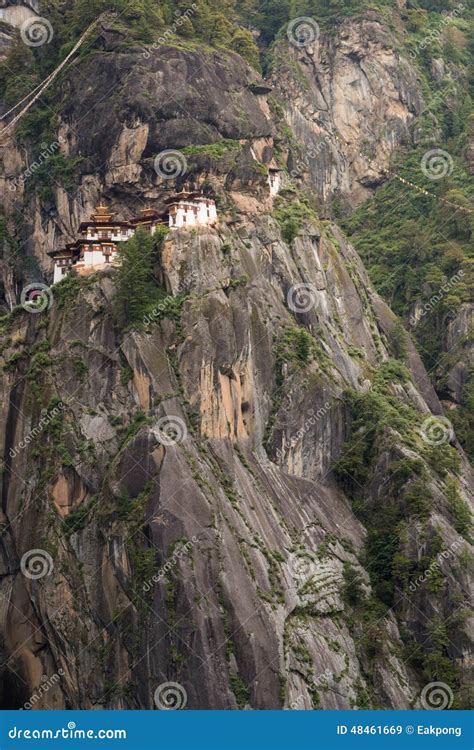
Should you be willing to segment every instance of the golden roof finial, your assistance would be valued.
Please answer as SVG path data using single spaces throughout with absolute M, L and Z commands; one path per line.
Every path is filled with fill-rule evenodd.
M 103 221 L 109 221 L 112 219 L 113 215 L 109 210 L 107 206 L 102 203 L 95 207 L 95 209 L 91 216 L 92 220 L 97 222 L 102 220 Z

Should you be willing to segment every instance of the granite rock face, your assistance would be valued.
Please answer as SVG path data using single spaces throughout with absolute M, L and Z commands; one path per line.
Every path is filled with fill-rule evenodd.
M 18 211 L 24 218 L 21 230 L 15 233 L 24 254 L 37 258 L 47 277 L 51 267 L 46 251 L 75 237 L 80 222 L 89 215 L 99 200 L 107 199 L 112 209 L 125 218 L 136 215 L 146 200 L 158 205 L 173 190 L 192 180 L 196 187 L 210 181 L 209 187 L 225 184 L 230 192 L 234 185 L 254 187 L 249 202 L 258 210 L 258 186 L 266 186 L 266 178 L 256 164 L 269 161 L 272 153 L 274 128 L 265 95 L 259 92 L 268 90 L 254 70 L 237 55 L 229 52 L 193 52 L 165 46 L 130 50 L 90 56 L 73 67 L 55 106 L 59 114 L 56 135 L 43 144 L 39 155 L 28 157 L 28 173 L 25 164 L 25 146 L 4 133 L 3 164 L 0 185 L 5 196 L 5 212 L 13 218 Z M 73 187 L 53 175 L 49 187 L 52 193 L 46 201 L 25 188 L 51 156 L 58 155 L 76 165 Z M 229 145 L 228 156 L 224 155 L 219 169 L 206 153 L 187 156 L 186 147 L 211 145 L 224 138 Z M 184 151 L 180 161 L 170 164 L 171 173 L 155 168 L 155 159 L 167 149 Z M 260 192 L 265 204 L 267 189 Z
M 285 108 L 285 119 L 301 146 L 292 150 L 289 170 L 296 176 L 309 181 L 316 191 L 323 205 L 337 199 L 345 206 L 354 207 L 370 196 L 375 188 L 385 181 L 391 155 L 397 146 L 411 141 L 410 126 L 423 107 L 421 88 L 416 71 L 400 50 L 399 42 L 380 21 L 374 18 L 355 23 L 351 20 L 341 24 L 336 35 L 320 34 L 313 43 L 301 48 L 286 42 L 281 44 L 275 57 L 273 81 Z
M 351 425 L 345 388 L 364 393 L 389 351 L 384 327 L 391 315 L 372 290 L 358 258 L 335 228 L 303 229 L 290 247 L 284 243 L 273 219 L 261 217 L 229 227 L 174 233 L 163 250 L 164 283 L 171 289 L 185 276 L 192 281 L 178 321 L 168 318 L 119 336 L 110 313 L 114 273 L 85 281 L 80 291 L 53 295 L 52 309 L 36 316 L 25 312 L 15 318 L 5 346 L 3 441 L 2 643 L 14 696 L 20 704 L 39 691 L 42 676 L 63 675 L 48 692 L 42 692 L 37 707 L 152 708 L 155 688 L 171 680 L 185 687 L 189 708 L 286 708 L 406 707 L 416 704 L 422 678 L 404 661 L 400 629 L 422 643 L 427 613 L 448 607 L 447 588 L 403 598 L 377 622 L 378 649 L 372 654 L 364 637 L 364 605 L 353 606 L 346 590 L 348 566 L 368 597 L 372 588 L 363 562 L 366 533 L 331 472 Z M 444 547 L 459 545 L 443 564 L 451 595 L 465 599 L 467 583 L 456 562 L 467 544 L 452 527 L 435 476 L 436 510 L 425 524 L 414 523 L 406 542 L 408 559 L 417 559 L 431 534 L 441 533 Z M 366 503 L 391 503 L 386 478 L 401 457 L 411 457 L 395 434 L 381 453 L 366 489 Z M 274 346 L 298 322 L 318 339 L 317 353 L 303 367 L 287 361 L 280 370 Z M 408 382 L 396 385 L 399 399 L 427 417 L 434 395 L 420 378 L 420 362 Z M 316 305 L 300 315 L 288 308 L 288 292 L 297 284 L 310 285 Z M 25 557 L 33 548 L 48 572 L 37 580 L 22 573 Z M 460 624 L 452 635 L 460 665 L 468 634 Z M 41 410 L 61 402 L 60 414 L 41 428 Z M 162 431 L 171 419 L 175 429 L 171 441 Z M 266 245 L 259 240 L 264 223 Z
M 38 262 L 35 280 L 51 278 L 47 250 L 73 238 L 80 222 L 102 198 L 127 219 L 150 201 L 160 207 L 171 190 L 193 186 L 218 197 L 218 226 L 171 233 L 161 252 L 160 282 L 176 306 L 151 316 L 151 323 L 123 332 L 113 317 L 114 272 L 52 288 L 51 307 L 38 314 L 16 310 L 3 330 L 2 416 L 0 437 L 3 458 L 0 556 L 1 706 L 17 708 L 32 702 L 36 708 L 154 708 L 156 690 L 170 681 L 183 686 L 189 708 L 406 708 L 417 705 L 427 678 L 420 664 L 406 661 L 407 643 L 429 655 L 437 646 L 428 624 L 455 612 L 446 655 L 459 671 L 459 695 L 471 665 L 466 613 L 468 541 L 461 537 L 441 478 L 427 459 L 421 437 L 410 444 L 387 422 L 362 486 L 366 518 L 405 495 L 387 479 L 402 467 L 417 465 L 434 499 L 425 517 L 411 521 L 404 534 L 399 564 L 412 591 L 398 583 L 394 605 L 373 618 L 368 550 L 371 532 L 334 469 L 352 432 L 351 396 L 376 393 L 381 384 L 418 423 L 443 411 L 414 346 L 407 340 L 406 372 L 394 374 L 391 347 L 395 317 L 373 290 L 358 256 L 337 227 L 308 214 L 290 240 L 276 220 L 265 169 L 278 150 L 278 126 L 266 96 L 268 86 L 235 54 L 165 48 L 111 52 L 105 39 L 103 52 L 78 62 L 56 102 L 58 151 L 77 165 L 71 185 L 54 178 L 48 195 L 25 191 L 23 146 L 12 137 L 5 152 L 2 179 L 11 231 L 23 255 Z M 382 172 L 354 154 L 370 138 L 383 166 L 421 104 L 411 68 L 397 58 L 390 35 L 376 22 L 344 27 L 341 37 L 312 51 L 286 53 L 310 71 L 312 97 L 305 108 L 298 89 L 285 113 L 298 139 L 309 143 L 320 129 L 329 134 L 326 154 L 309 169 L 312 186 L 324 201 L 339 191 L 356 204 L 382 179 Z M 155 158 L 170 148 L 179 150 L 187 164 L 171 182 L 158 173 Z M 460 450 L 459 457 L 447 471 L 464 503 L 470 503 L 470 473 Z M 445 552 L 434 584 L 410 578 L 431 563 L 434 548 Z M 4 273 L 5 294 L 12 308 L 19 287 L 32 279 L 30 269 L 17 279 Z M 336 147 L 335 126 L 352 145 Z M 291 211 L 292 190 L 281 197 Z

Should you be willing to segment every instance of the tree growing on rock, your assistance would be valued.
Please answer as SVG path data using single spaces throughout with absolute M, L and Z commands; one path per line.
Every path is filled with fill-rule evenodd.
M 158 228 L 154 236 L 142 229 L 138 229 L 134 236 L 121 246 L 119 254 L 121 262 L 117 273 L 115 303 L 115 310 L 120 326 L 131 326 L 141 323 L 146 313 L 157 301 L 160 295 L 160 289 L 157 272 L 161 249 L 167 232 L 166 228 Z

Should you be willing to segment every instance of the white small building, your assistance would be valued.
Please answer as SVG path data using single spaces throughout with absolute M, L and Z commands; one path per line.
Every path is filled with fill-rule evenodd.
M 165 202 L 168 206 L 169 216 L 169 228 L 183 228 L 213 224 L 217 221 L 217 211 L 215 201 L 207 198 L 198 193 L 186 192 L 183 191 L 167 199 Z
M 282 172 L 273 161 L 268 168 L 268 182 L 270 190 L 270 195 L 273 196 L 277 195 L 279 193 L 281 186 L 281 178 Z
M 106 206 L 101 205 L 96 208 L 89 221 L 81 223 L 79 227 L 79 237 L 75 242 L 66 244 L 65 248 L 47 253 L 54 259 L 53 285 L 60 281 L 74 268 L 80 274 L 87 274 L 101 268 L 106 268 L 117 261 L 118 251 L 118 243 L 125 242 L 133 236 L 135 229 L 129 222 L 121 221 L 114 221 L 113 214 L 109 212 Z
M 173 229 L 192 227 L 211 224 L 217 221 L 217 212 L 214 200 L 206 198 L 199 193 L 181 192 L 169 198 L 164 202 L 168 205 L 167 211 L 160 213 L 151 208 L 142 209 L 139 216 L 128 221 L 116 221 L 106 206 L 101 205 L 96 208 L 89 221 L 82 222 L 79 227 L 79 236 L 77 240 L 58 250 L 49 251 L 48 255 L 54 260 L 53 284 L 59 282 L 73 269 L 82 276 L 120 262 L 119 245 L 133 237 L 138 228 L 154 234 L 158 226 L 168 226 Z
M 168 216 L 169 215 L 157 212 L 151 207 L 141 209 L 139 216 L 130 220 L 131 229 L 132 235 L 139 227 L 153 235 L 154 235 L 158 226 L 168 226 Z

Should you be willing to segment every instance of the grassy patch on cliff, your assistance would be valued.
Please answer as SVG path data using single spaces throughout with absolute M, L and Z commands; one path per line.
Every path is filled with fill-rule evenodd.
M 275 200 L 275 207 L 273 215 L 280 227 L 283 240 L 290 246 L 306 222 L 311 221 L 318 222 L 318 218 L 307 197 L 292 187 L 282 190 Z
M 229 153 L 239 150 L 241 146 L 239 141 L 228 139 L 223 139 L 214 143 L 195 145 L 191 145 L 183 148 L 181 151 L 185 156 L 196 156 L 202 154 L 217 158 L 219 158 Z

